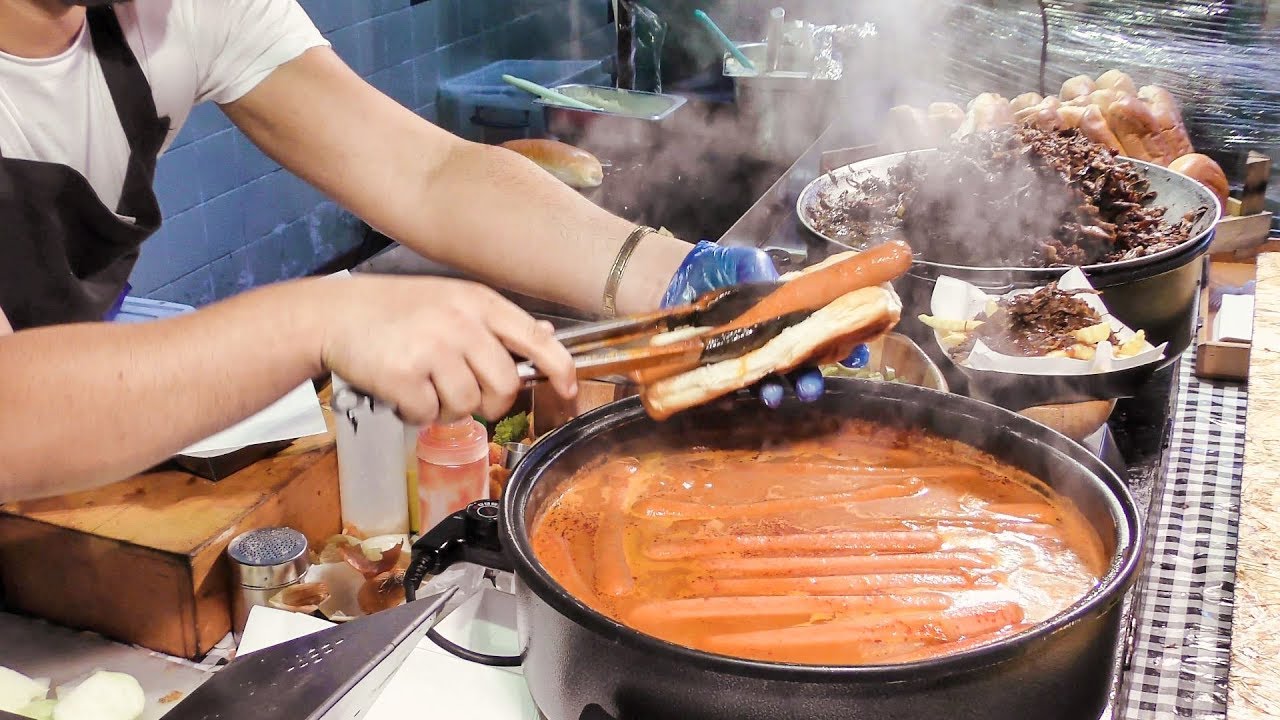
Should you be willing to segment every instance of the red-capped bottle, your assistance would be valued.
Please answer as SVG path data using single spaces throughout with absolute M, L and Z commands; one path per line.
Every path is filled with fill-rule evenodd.
M 488 437 L 484 425 L 470 417 L 451 423 L 439 423 L 426 427 L 419 433 L 417 446 L 418 470 L 416 503 L 418 508 L 417 518 L 422 532 L 427 532 L 446 517 L 464 508 L 472 502 L 488 497 L 488 476 L 489 454 Z

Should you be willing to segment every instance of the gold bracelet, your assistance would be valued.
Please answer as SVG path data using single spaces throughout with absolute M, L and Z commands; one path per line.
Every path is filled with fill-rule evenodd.
M 615 259 L 606 282 L 603 297 L 603 313 L 605 318 L 611 319 L 616 317 L 616 297 L 626 265 L 638 244 L 645 235 L 656 232 L 653 228 L 645 226 L 637 226 L 629 235 L 621 246 Z

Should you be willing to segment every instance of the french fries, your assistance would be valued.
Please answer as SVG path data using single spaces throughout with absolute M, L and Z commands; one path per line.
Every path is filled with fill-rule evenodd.
M 1144 350 L 1147 344 L 1144 330 L 1139 330 L 1127 341 L 1126 341 L 1116 348 L 1114 355 L 1117 358 L 1124 358 L 1131 357 L 1140 353 Z
M 1067 348 L 1066 355 L 1071 358 L 1088 361 L 1093 359 L 1096 354 L 1096 346 L 1078 343 Z
M 1073 334 L 1077 342 L 1069 347 L 1049 352 L 1044 357 L 1073 359 L 1090 361 L 1095 358 L 1101 345 L 1106 344 L 1112 346 L 1112 358 L 1121 359 L 1136 356 L 1148 348 L 1144 330 L 1140 330 L 1124 342 L 1116 344 L 1110 342 L 1114 328 L 1106 321 L 1095 325 L 1077 330 Z M 980 320 L 961 320 L 953 318 L 943 318 L 921 314 L 918 319 L 927 326 L 941 332 L 941 344 L 946 348 L 954 347 L 965 341 L 968 335 L 985 324 Z M 994 301 L 988 303 L 988 314 L 995 313 L 996 305 Z
M 1109 324 L 1105 321 L 1096 325 L 1078 330 L 1074 334 L 1078 342 L 1083 345 L 1092 346 L 1109 339 L 1113 330 Z
M 982 325 L 983 321 L 971 320 L 962 320 L 947 318 L 941 318 L 922 314 L 918 316 L 920 321 L 930 328 L 948 333 L 966 333 L 974 331 Z
M 996 297 L 988 293 L 979 295 L 976 288 L 969 288 L 963 296 L 955 294 L 934 298 L 947 304 L 942 316 L 920 313 L 918 320 L 933 330 L 943 350 L 957 363 L 967 364 L 973 348 L 981 346 L 998 357 L 1002 355 L 1024 356 L 1022 360 L 1037 358 L 1061 358 L 1082 361 L 1104 371 L 1113 359 L 1121 361 L 1141 356 L 1154 349 L 1143 331 L 1131 332 L 1110 315 L 1079 270 L 1074 269 L 1062 278 L 1075 286 L 1070 289 L 1059 288 L 1056 281 L 1036 289 L 1021 290 Z

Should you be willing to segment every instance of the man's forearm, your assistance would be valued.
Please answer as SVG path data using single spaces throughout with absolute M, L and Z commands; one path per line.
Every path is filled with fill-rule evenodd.
M 276 70 L 240 100 L 223 107 L 231 119 L 274 159 L 322 190 L 378 230 L 425 255 L 492 284 L 593 312 L 601 308 L 604 286 L 615 257 L 634 225 L 607 213 L 524 158 L 504 149 L 469 143 L 423 120 L 363 81 L 328 48 L 315 48 Z M 653 309 L 689 248 L 688 242 L 664 236 L 651 236 L 642 241 L 631 258 L 619 288 L 616 308 L 623 313 Z
M 636 226 L 632 223 L 604 211 L 521 156 L 501 148 L 460 142 L 442 163 L 429 174 L 418 173 L 423 209 L 421 217 L 396 219 L 397 231 L 394 236 L 402 243 L 434 259 L 468 271 L 489 282 L 530 295 L 589 311 L 599 311 L 607 278 L 623 242 Z M 666 236 L 650 235 L 641 240 L 625 269 L 618 291 L 617 308 L 622 313 L 655 310 L 670 279 L 690 247 L 687 242 Z
M 0 408 L 0 439 L 0 502 L 80 491 L 147 469 L 192 443 L 257 412 L 321 369 L 317 332 L 305 315 L 311 290 L 304 282 L 252 292 L 192 314 L 168 320 L 129 325 L 82 324 L 33 329 L 0 338 Z

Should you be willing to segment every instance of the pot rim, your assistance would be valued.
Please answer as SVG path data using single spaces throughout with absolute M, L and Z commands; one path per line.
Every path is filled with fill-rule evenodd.
M 1207 247 L 1223 215 L 1223 208 L 1217 197 L 1200 183 L 1187 175 L 1153 163 L 1123 156 L 1117 158 L 1135 166 L 1149 177 L 1153 171 L 1158 174 L 1162 172 L 1182 178 L 1189 191 L 1196 193 L 1209 208 L 1213 219 L 1204 230 L 1173 247 L 1154 254 L 1125 260 L 1079 266 L 1081 270 L 1092 277 L 1138 270 L 1163 263 L 1184 253 L 1196 254 L 1201 244 Z M 808 207 L 820 189 L 820 185 L 828 176 L 860 171 L 871 171 L 910 155 L 937 152 L 937 148 L 924 148 L 876 156 L 838 167 L 819 175 L 807 184 L 796 199 L 796 213 L 805 228 L 819 238 L 843 246 L 837 240 L 817 231 L 809 217 Z M 968 274 L 988 273 L 1017 274 L 1035 279 L 1051 280 L 1070 270 L 1074 266 L 1036 267 L 985 266 L 943 263 L 917 257 L 912 264 L 949 273 Z
M 1046 426 L 998 406 L 962 396 L 921 387 L 850 378 L 829 378 L 827 393 L 860 395 L 887 394 L 891 400 L 925 403 L 968 403 L 994 414 L 992 424 L 1065 456 L 1090 473 L 1097 489 L 1105 494 L 1115 522 L 1116 545 L 1106 572 L 1096 586 L 1063 611 L 1023 633 L 1004 640 L 944 657 L 899 664 L 845 666 L 778 663 L 726 656 L 686 647 L 642 633 L 599 613 L 571 595 L 548 572 L 532 551 L 525 516 L 531 490 L 537 483 L 542 468 L 551 464 L 571 446 L 561 438 L 583 434 L 592 436 L 625 420 L 647 420 L 638 397 L 625 398 L 587 412 L 537 441 L 510 480 L 501 504 L 500 520 L 502 541 L 520 579 L 532 592 L 566 618 L 607 639 L 639 651 L 655 654 L 704 670 L 768 680 L 796 682 L 896 682 L 934 680 L 1003 663 L 1023 655 L 1067 628 L 1110 611 L 1135 581 L 1145 542 L 1133 497 L 1122 480 L 1111 469 L 1078 444 Z M 745 391 L 732 398 L 735 403 L 756 401 Z

